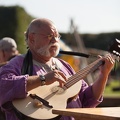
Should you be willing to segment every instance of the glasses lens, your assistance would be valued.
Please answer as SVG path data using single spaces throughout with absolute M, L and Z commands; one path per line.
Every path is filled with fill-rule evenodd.
M 48 39 L 51 40 L 53 37 L 53 35 L 48 35 Z
M 53 39 L 51 38 L 60 39 L 61 37 L 61 35 L 55 35 L 57 36 L 52 35 L 48 35 L 48 39 L 51 40 Z

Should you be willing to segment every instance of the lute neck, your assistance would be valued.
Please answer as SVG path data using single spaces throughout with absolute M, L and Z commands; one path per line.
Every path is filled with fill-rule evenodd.
M 102 61 L 102 58 L 101 58 L 97 59 L 97 60 L 90 64 L 86 67 L 80 70 L 75 74 L 73 76 L 69 77 L 67 83 L 66 82 L 64 86 L 65 88 L 66 89 L 70 87 L 80 80 L 84 78 L 90 73 L 97 69 L 97 68 L 103 64 L 105 63 Z

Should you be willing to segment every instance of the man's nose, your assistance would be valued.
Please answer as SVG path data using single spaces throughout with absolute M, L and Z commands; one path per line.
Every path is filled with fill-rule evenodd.
M 54 42 L 52 43 L 57 42 L 59 41 L 59 38 L 54 36 L 53 36 L 51 40 L 51 42 Z

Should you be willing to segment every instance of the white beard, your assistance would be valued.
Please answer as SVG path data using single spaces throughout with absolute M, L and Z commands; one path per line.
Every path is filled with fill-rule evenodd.
M 54 46 L 58 47 L 57 48 L 54 53 L 55 54 L 51 56 L 54 57 L 55 57 L 59 54 L 60 46 L 58 43 L 54 43 L 56 44 L 52 44 L 44 46 L 37 50 L 37 53 L 43 56 L 50 57 L 51 57 L 50 50 L 49 52 L 50 47 L 54 45 Z

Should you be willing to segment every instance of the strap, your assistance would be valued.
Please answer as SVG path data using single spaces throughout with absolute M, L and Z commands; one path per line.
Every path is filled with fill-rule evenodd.
M 33 68 L 32 55 L 30 50 L 29 49 L 24 59 L 23 64 L 21 71 L 21 73 L 22 75 L 27 74 L 29 74 L 31 76 L 33 72 Z
M 5 115 L 4 110 L 3 112 L 0 106 L 0 120 L 5 120 Z
M 32 55 L 30 50 L 28 50 L 25 56 L 22 67 L 21 72 L 22 75 L 27 74 L 29 74 L 31 76 L 33 72 L 33 68 Z M 26 116 L 21 113 L 13 107 L 13 109 L 16 115 L 19 119 L 20 120 L 25 120 L 26 118 Z

